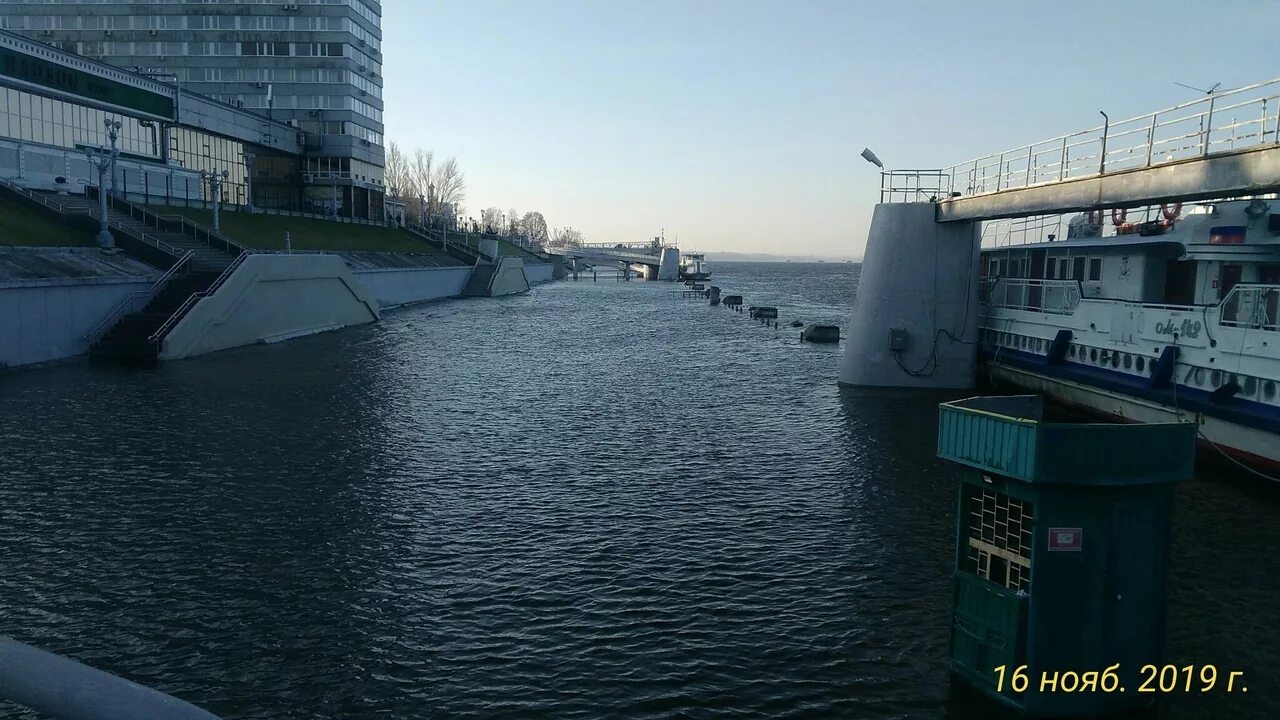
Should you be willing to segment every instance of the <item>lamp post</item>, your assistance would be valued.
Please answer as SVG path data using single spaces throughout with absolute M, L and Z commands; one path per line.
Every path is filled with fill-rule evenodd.
M 220 233 L 220 222 L 219 209 L 220 191 L 223 184 L 229 176 L 228 171 L 224 169 L 221 173 L 210 173 L 206 171 L 201 171 L 201 177 L 208 182 L 213 203 L 212 208 L 212 228 L 215 233 Z
M 97 171 L 98 175 L 98 188 L 100 220 L 100 229 L 95 238 L 98 245 L 103 248 L 114 248 L 114 240 L 108 229 L 107 173 L 111 171 L 115 156 L 118 152 L 114 147 L 110 149 L 99 147 L 85 149 L 86 158 Z
M 419 224 L 425 227 L 427 226 L 426 209 L 426 200 L 423 195 L 419 192 L 419 219 L 418 217 Z
M 245 179 L 246 187 L 246 206 L 249 213 L 254 212 L 253 191 L 252 181 L 253 175 L 253 164 L 256 158 L 255 154 L 247 152 L 242 153 L 246 169 Z
M 112 195 L 118 195 L 117 190 L 115 160 L 119 153 L 117 146 L 117 142 L 119 135 L 119 131 L 122 127 L 122 122 L 118 120 L 112 120 L 107 117 L 104 122 L 110 147 L 110 182 Z

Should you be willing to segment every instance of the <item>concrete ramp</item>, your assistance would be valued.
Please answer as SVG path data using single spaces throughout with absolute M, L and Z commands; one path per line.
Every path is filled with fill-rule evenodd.
M 169 360 L 190 357 L 230 348 L 263 342 L 273 342 L 309 334 L 377 321 L 380 317 L 377 303 L 365 286 L 357 281 L 341 256 L 322 254 L 255 254 L 247 257 L 212 295 L 199 300 L 163 339 L 159 358 Z
M 526 292 L 531 288 L 521 257 L 501 256 L 496 264 L 482 263 L 476 265 L 463 293 L 467 297 L 493 297 Z

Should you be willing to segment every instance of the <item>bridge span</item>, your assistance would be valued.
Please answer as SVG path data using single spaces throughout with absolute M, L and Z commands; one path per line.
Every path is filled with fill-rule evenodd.
M 567 259 L 592 264 L 620 264 L 626 267 L 639 265 L 650 269 L 653 278 L 661 280 L 678 280 L 680 261 L 679 248 L 659 242 L 647 242 L 645 243 L 591 243 L 565 249 L 560 253 Z
M 1102 125 L 1030 144 L 938 170 L 904 170 L 883 172 L 881 202 L 937 199 L 936 216 L 939 222 L 977 221 L 1261 194 L 1280 190 L 1280 78 L 1206 96 L 1193 101 L 1116 122 L 1105 119 Z

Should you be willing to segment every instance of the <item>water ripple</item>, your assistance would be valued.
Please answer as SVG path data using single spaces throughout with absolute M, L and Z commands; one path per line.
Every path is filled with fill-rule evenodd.
M 784 329 L 767 329 L 736 313 L 670 297 L 667 286 L 607 281 L 555 284 L 518 298 L 443 303 L 392 314 L 381 324 L 176 363 L 143 374 L 74 365 L 0 376 L 0 614 L 5 632 L 187 698 L 229 718 L 466 717 L 488 718 L 825 718 L 982 717 L 981 710 L 948 699 L 947 624 L 955 472 L 933 458 L 935 394 L 840 390 L 833 384 L 840 348 L 801 344 L 786 320 L 842 320 L 851 299 L 854 266 L 718 267 L 720 284 L 783 309 Z M 1180 491 L 1169 643 L 1172 656 L 1187 662 L 1233 663 L 1260 683 L 1247 697 L 1177 699 L 1173 717 L 1198 717 L 1226 706 L 1238 717 L 1274 717 L 1278 707 L 1264 685 L 1277 658 L 1276 629 L 1260 620 L 1274 603 L 1276 555 L 1242 552 L 1277 542 L 1276 500 L 1206 478 Z

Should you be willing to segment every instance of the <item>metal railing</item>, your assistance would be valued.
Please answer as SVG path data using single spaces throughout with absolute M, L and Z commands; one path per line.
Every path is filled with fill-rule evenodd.
M 923 170 L 889 170 L 881 172 L 880 203 L 932 202 L 945 197 L 950 193 L 950 180 L 948 174 L 942 170 L 935 169 Z
M 247 250 L 239 255 L 214 281 L 207 289 L 194 293 L 186 299 L 154 333 L 148 337 L 148 342 L 159 343 L 164 337 L 185 315 L 198 301 L 215 293 L 221 286 L 252 252 Z
M 1278 316 L 1280 316 L 1280 285 L 1242 283 L 1235 285 L 1219 305 L 1219 313 L 1218 324 L 1222 326 L 1275 331 L 1279 329 Z
M 1150 113 L 1045 140 L 944 168 L 944 192 L 976 195 L 1197 158 L 1280 141 L 1280 78 L 1204 97 Z
M 1034 311 L 1054 314 L 1069 315 L 1074 313 L 1083 295 L 1079 280 L 1051 280 L 1024 278 L 988 278 L 980 288 L 980 298 L 982 302 L 992 307 Z
M 128 296 L 110 313 L 96 324 L 83 336 L 85 341 L 90 345 L 95 344 L 123 315 L 136 311 L 132 309 L 138 301 L 142 300 L 139 310 L 143 308 L 162 291 L 173 278 L 184 269 L 194 255 L 194 251 L 188 251 L 167 271 L 147 289 L 136 291 Z
M 204 242 L 211 247 L 232 254 L 250 252 L 250 249 L 210 228 L 178 214 L 170 214 L 162 215 L 132 202 L 109 194 L 108 201 L 112 209 L 126 213 L 133 219 L 160 230 L 180 233 Z M 174 225 L 178 226 L 177 230 L 172 229 Z
M 38 193 L 18 184 L 9 178 L 0 178 L 0 184 L 12 191 L 42 204 L 58 213 L 68 215 L 91 215 L 89 207 L 82 207 L 78 206 L 68 207 L 62 203 L 53 201 L 44 193 Z

